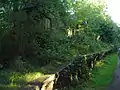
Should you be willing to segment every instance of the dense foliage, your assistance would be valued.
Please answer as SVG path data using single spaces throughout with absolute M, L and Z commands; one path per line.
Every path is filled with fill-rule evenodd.
M 115 48 L 119 46 L 119 40 L 120 42 L 119 36 L 120 32 L 119 31 L 120 28 L 115 24 L 105 12 L 105 8 L 106 6 L 104 2 L 99 0 L 93 1 L 95 0 L 1 0 L 0 3 L 0 63 L 1 69 L 11 67 L 14 65 L 17 67 L 21 65 L 25 65 L 28 69 L 29 65 L 27 64 L 34 64 L 40 66 L 46 65 L 47 64 L 55 60 L 63 62 L 70 60 L 73 57 L 79 54 L 84 54 L 105 50 L 111 48 Z

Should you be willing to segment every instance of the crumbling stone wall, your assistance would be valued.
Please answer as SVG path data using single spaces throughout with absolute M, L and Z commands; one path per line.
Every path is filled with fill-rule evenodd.
M 73 84 L 73 82 L 75 83 L 79 81 L 80 82 L 81 80 L 81 82 L 85 81 L 89 79 L 89 73 L 91 69 L 94 69 L 96 62 L 96 61 L 101 59 L 110 53 L 111 53 L 112 50 L 108 50 L 104 51 L 96 53 L 85 55 L 81 55 L 77 57 L 71 62 L 66 66 L 51 76 L 44 81 L 40 83 L 42 83 L 40 88 L 38 89 L 41 90 L 62 90 L 67 87 L 68 87 Z

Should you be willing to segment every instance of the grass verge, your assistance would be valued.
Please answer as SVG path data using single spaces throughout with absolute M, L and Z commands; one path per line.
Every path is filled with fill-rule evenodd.
M 94 90 L 106 90 L 106 88 L 110 83 L 112 81 L 112 77 L 117 65 L 118 58 L 117 53 L 110 55 L 105 58 L 104 59 L 104 60 L 97 62 L 96 67 L 92 72 L 91 77 L 91 81 L 90 82 L 91 88 L 95 88 L 92 90 L 96 89 Z

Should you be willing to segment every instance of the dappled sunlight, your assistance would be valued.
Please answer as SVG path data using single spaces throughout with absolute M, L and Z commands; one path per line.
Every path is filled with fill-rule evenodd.
M 105 63 L 101 60 L 96 62 L 96 67 L 98 67 L 98 68 L 103 66 L 104 64 Z
M 14 85 L 16 83 L 23 83 L 32 81 L 36 79 L 39 79 L 39 81 L 43 81 L 45 78 L 51 76 L 49 75 L 45 75 L 42 73 L 38 72 L 34 72 L 30 73 L 22 74 L 15 72 L 15 73 L 11 75 L 9 79 L 10 79 L 11 82 L 10 85 Z
M 86 83 L 89 79 L 92 74 L 91 72 L 95 69 L 96 71 L 104 67 L 102 71 L 96 73 L 102 76 L 99 76 L 104 79 L 103 75 L 110 69 L 110 70 L 114 70 L 115 63 L 111 60 L 111 65 L 114 64 L 113 66 L 109 67 L 108 62 L 103 60 L 104 57 L 112 52 L 112 50 L 118 48 L 120 45 L 120 27 L 118 27 L 116 23 L 118 23 L 120 19 L 119 9 L 119 1 L 117 0 L 114 1 L 110 0 L 106 4 L 106 0 L 24 0 L 0 0 L 0 84 L 6 87 L 15 87 L 38 86 L 39 90 L 42 86 L 44 90 L 52 90 L 53 88 L 58 89 L 64 89 L 71 85 L 71 86 L 75 87 L 77 83 L 82 84 Z M 111 71 L 110 73 L 106 73 L 111 75 Z M 108 4 L 108 9 L 106 8 Z M 95 81 L 99 80 L 97 78 Z
M 72 31 L 73 30 L 69 28 L 68 30 L 67 28 L 68 35 L 70 38 L 73 34 Z
M 28 82 L 34 80 L 42 76 L 43 76 L 43 74 L 39 72 L 32 72 L 34 73 L 29 73 L 24 75 L 25 82 L 26 81 Z
M 41 82 L 45 81 L 48 77 L 52 76 L 52 74 L 48 74 L 44 75 L 43 73 L 37 72 L 26 73 L 26 75 L 24 72 L 24 74 L 16 72 L 15 72 L 11 74 L 10 75 L 6 72 L 8 75 L 5 77 L 8 77 L 9 83 L 7 84 L 1 84 L 0 86 L 0 90 L 4 89 L 7 90 L 15 90 L 13 89 L 18 90 L 16 89 L 21 88 L 21 86 L 33 81 L 36 80 L 40 82 Z

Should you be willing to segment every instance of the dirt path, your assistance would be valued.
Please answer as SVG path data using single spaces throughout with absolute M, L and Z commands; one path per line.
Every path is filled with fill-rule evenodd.
M 115 72 L 113 76 L 113 79 L 107 90 L 120 90 L 120 65 L 118 65 Z

